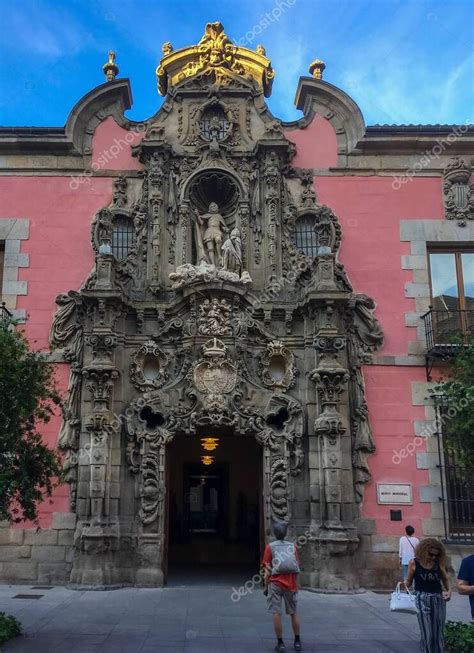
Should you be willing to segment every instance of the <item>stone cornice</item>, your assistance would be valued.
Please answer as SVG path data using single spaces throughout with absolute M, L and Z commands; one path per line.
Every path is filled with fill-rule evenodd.
M 305 113 L 301 119 L 289 122 L 282 122 L 282 127 L 285 132 L 306 128 L 318 113 L 330 121 L 336 133 L 338 145 L 338 165 L 334 170 L 347 168 L 370 169 L 374 167 L 369 157 L 381 155 L 403 155 L 407 157 L 428 152 L 444 141 L 448 145 L 438 158 L 469 154 L 474 151 L 474 125 L 375 125 L 366 127 L 360 108 L 344 91 L 327 82 L 309 77 L 300 77 L 294 103 Z M 42 170 L 44 166 L 40 162 L 42 157 L 54 155 L 63 157 L 65 170 L 80 169 L 84 166 L 78 157 L 90 155 L 93 134 L 99 123 L 111 115 L 120 126 L 127 128 L 134 124 L 124 117 L 124 112 L 133 105 L 129 79 L 118 79 L 98 86 L 78 101 L 71 111 L 64 127 L 0 127 L 0 154 L 39 157 L 32 166 L 31 162 L 25 165 L 17 160 L 11 164 L 7 162 L 7 169 L 30 170 Z M 397 159 L 395 163 L 387 160 L 387 166 L 394 169 L 406 167 L 410 162 Z M 52 166 L 46 165 L 45 170 L 60 171 L 57 165 Z M 155 116 L 152 120 L 164 109 L 164 104 Z
M 344 91 L 327 82 L 309 77 L 300 77 L 295 99 L 295 106 L 304 112 L 304 116 L 299 120 L 281 123 L 284 131 L 289 131 L 306 128 L 318 113 L 332 124 L 336 133 L 338 145 L 338 166 L 345 167 L 349 164 L 348 155 L 352 157 L 385 154 L 410 154 L 429 151 L 444 140 L 453 135 L 449 140 L 449 156 L 474 152 L 474 125 L 382 125 L 366 126 L 360 108 Z

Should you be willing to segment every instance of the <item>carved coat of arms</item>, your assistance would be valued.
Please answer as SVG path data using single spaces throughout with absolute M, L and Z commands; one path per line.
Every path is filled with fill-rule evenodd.
M 193 376 L 195 388 L 204 394 L 220 395 L 230 393 L 236 387 L 238 373 L 236 367 L 226 359 L 226 348 L 223 342 L 215 338 L 203 345 L 203 358 L 196 364 Z

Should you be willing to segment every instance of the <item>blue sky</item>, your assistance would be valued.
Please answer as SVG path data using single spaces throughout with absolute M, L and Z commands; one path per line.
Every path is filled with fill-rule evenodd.
M 260 42 L 264 45 L 276 71 L 273 94 L 268 102 L 273 114 L 289 121 L 302 115 L 293 105 L 298 78 L 308 74 L 308 65 L 315 57 L 326 61 L 325 79 L 346 91 L 359 104 L 367 124 L 402 123 L 474 123 L 474 0 L 243 0 L 212 2 L 208 0 L 89 0 L 2 0 L 0 6 L 3 29 L 0 47 L 0 125 L 62 126 L 75 102 L 93 87 L 105 81 L 101 68 L 109 49 L 115 49 L 121 77 L 130 77 L 134 104 L 127 116 L 139 121 L 155 113 L 162 101 L 156 90 L 155 71 L 164 41 L 171 41 L 175 49 L 198 42 L 208 21 L 221 20 L 229 37 L 236 42 L 255 36 L 247 46 L 254 49 Z

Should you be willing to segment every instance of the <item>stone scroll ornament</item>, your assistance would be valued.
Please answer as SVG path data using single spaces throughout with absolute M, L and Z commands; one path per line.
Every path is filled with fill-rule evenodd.
M 76 507 L 77 491 L 77 473 L 79 437 L 81 426 L 81 397 L 82 371 L 84 344 L 83 329 L 78 313 L 81 302 L 79 293 L 72 291 L 57 297 L 56 302 L 59 307 L 54 317 L 49 336 L 50 345 L 52 349 L 64 348 L 64 359 L 71 364 L 66 403 L 63 408 L 63 419 L 58 438 L 58 448 L 64 452 L 63 466 L 66 482 L 70 485 L 71 503 L 71 508 L 74 512 Z
M 452 159 L 445 169 L 443 175 L 443 186 L 445 213 L 447 220 L 456 220 L 458 225 L 462 227 L 467 225 L 467 220 L 474 220 L 474 184 L 470 182 L 472 171 L 471 166 L 464 160 L 456 157 Z
M 158 427 L 151 432 L 147 427 L 144 420 L 130 410 L 127 419 L 128 442 L 127 447 L 127 458 L 130 471 L 137 476 L 140 504 L 139 517 L 144 524 L 150 524 L 156 521 L 163 512 L 162 508 L 165 492 L 165 484 L 163 476 L 165 449 L 166 445 L 172 440 L 174 433 L 167 428 Z
M 280 341 L 273 341 L 268 344 L 266 349 L 261 355 L 259 359 L 259 373 L 264 385 L 275 389 L 279 388 L 287 390 L 295 384 L 296 368 L 294 364 L 294 354 Z
M 169 361 L 166 355 L 153 340 L 147 340 L 133 356 L 130 368 L 130 377 L 134 386 L 142 392 L 148 391 L 162 386 L 168 380 L 169 376 L 168 371 Z
M 353 294 L 348 309 L 348 319 L 346 323 L 350 380 L 349 379 L 350 391 L 349 395 L 351 412 L 352 454 L 352 460 L 354 472 L 354 486 L 356 502 L 360 503 L 363 498 L 365 484 L 371 480 L 371 475 L 368 460 L 369 455 L 375 452 L 375 445 L 370 424 L 368 407 L 365 395 L 365 384 L 362 369 L 363 363 L 370 362 L 372 353 L 381 348 L 384 341 L 383 331 L 374 315 L 375 303 L 371 298 L 363 294 Z

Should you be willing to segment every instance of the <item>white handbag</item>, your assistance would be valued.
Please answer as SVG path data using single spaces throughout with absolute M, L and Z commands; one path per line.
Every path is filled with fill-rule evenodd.
M 391 593 L 390 604 L 390 610 L 392 611 L 408 613 L 417 613 L 418 611 L 415 603 L 416 599 L 415 594 L 407 588 L 405 592 L 401 592 L 401 582 L 398 582 L 395 591 Z

